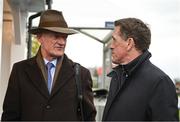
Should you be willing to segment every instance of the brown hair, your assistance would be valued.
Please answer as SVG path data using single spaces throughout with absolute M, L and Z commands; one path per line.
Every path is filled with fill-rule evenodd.
M 135 47 L 139 50 L 144 51 L 148 49 L 151 42 L 151 32 L 147 25 L 139 19 L 135 18 L 123 18 L 125 19 L 120 19 L 115 21 L 115 26 L 120 26 L 120 30 L 121 34 L 125 40 L 129 38 L 133 38 L 135 42 Z

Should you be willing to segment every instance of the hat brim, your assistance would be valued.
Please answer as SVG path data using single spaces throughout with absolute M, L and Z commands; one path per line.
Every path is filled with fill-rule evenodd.
M 51 32 L 61 33 L 69 35 L 75 34 L 78 32 L 72 29 L 67 28 L 53 27 L 42 27 L 40 28 L 34 28 L 29 30 L 29 33 L 33 34 L 37 34 L 42 32 L 44 30 L 53 31 Z

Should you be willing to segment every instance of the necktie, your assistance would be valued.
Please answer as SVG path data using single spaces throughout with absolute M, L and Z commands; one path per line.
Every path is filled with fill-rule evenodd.
M 52 78 L 51 69 L 55 66 L 51 63 L 49 62 L 47 63 L 48 77 L 48 83 L 47 81 L 48 89 L 49 93 L 51 93 L 52 83 Z

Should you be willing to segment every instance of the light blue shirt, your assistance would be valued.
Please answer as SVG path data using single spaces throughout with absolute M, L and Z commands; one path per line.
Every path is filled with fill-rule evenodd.
M 52 61 L 48 61 L 48 60 L 44 58 L 45 65 L 47 65 L 48 62 L 52 63 L 54 66 L 55 67 L 51 68 L 51 73 L 52 79 L 51 86 L 52 86 L 55 72 L 57 61 L 57 59 L 56 59 Z

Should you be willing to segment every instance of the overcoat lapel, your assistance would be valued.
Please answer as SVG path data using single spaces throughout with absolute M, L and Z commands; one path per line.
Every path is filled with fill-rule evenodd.
M 36 61 L 38 65 L 38 66 L 40 69 L 43 75 L 46 85 L 47 85 L 47 78 L 48 80 L 47 75 L 48 77 L 46 67 L 43 59 L 41 54 L 40 50 L 39 50 L 36 57 Z
M 73 67 L 73 66 L 70 62 L 66 55 L 65 54 L 62 62 L 61 69 L 59 72 L 58 76 L 57 77 L 57 81 L 56 79 L 55 84 L 52 90 L 51 96 L 52 96 L 62 88 L 67 82 L 71 81 L 70 79 L 72 78 L 74 74 Z
M 59 75 L 61 69 L 62 63 L 64 56 L 63 56 L 59 59 L 58 60 L 56 67 L 55 73 L 54 76 L 52 90 L 54 88 L 55 82 L 56 82 Z
M 40 68 L 39 67 L 37 62 L 35 58 L 33 58 L 29 63 L 29 68 L 28 66 L 25 70 L 31 81 L 39 92 L 45 97 L 48 98 L 49 96 L 49 95 L 45 81 L 45 79 Z

